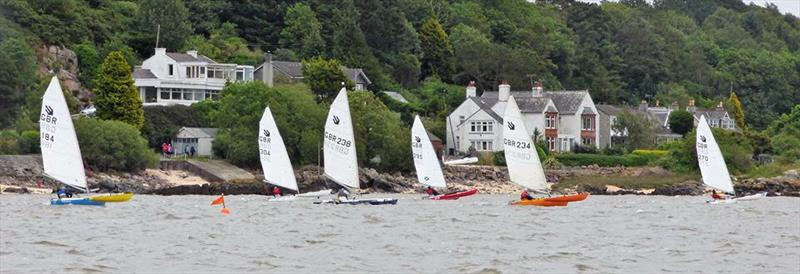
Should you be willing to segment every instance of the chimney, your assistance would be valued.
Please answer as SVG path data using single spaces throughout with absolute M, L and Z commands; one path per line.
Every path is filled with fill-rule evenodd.
M 639 107 L 639 111 L 646 112 L 648 109 L 648 105 L 647 101 L 643 100 L 640 103 Z
M 498 99 L 500 101 L 507 101 L 510 95 L 510 86 L 506 80 L 503 80 L 499 86 Z
M 695 101 L 694 99 L 690 99 L 688 102 L 688 106 L 687 106 L 686 110 L 690 112 L 694 112 L 696 109 L 695 105 Z
M 195 58 L 197 58 L 198 52 L 197 50 L 190 50 L 185 53 Z
M 655 105 L 656 107 L 660 107 L 660 100 L 656 100 L 656 104 Z
M 724 106 L 722 101 L 720 101 L 717 106 L 716 110 L 719 111 L 724 111 Z
M 476 86 L 475 81 L 470 81 L 467 87 L 466 88 L 466 96 L 467 98 L 476 97 Z
M 669 109 L 674 110 L 679 108 L 679 103 L 678 105 L 677 101 L 673 101 L 669 108 Z
M 541 97 L 543 92 L 543 88 L 541 82 L 537 81 L 534 84 L 532 92 L 533 92 L 533 97 Z
M 166 55 L 166 48 L 155 48 L 155 55 Z
M 272 64 L 272 55 L 270 51 L 268 51 L 265 55 L 265 61 L 262 66 L 262 81 L 268 85 L 269 87 L 273 87 L 274 83 L 273 84 L 274 76 L 274 68 Z

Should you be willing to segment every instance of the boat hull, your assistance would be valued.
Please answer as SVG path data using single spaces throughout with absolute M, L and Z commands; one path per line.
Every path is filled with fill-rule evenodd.
M 126 193 L 117 193 L 104 195 L 100 195 L 88 197 L 89 200 L 97 202 L 124 202 L 128 201 L 133 197 L 133 193 L 129 192 L 124 192 Z
M 573 195 L 565 195 L 556 197 L 552 197 L 544 198 L 544 200 L 552 202 L 571 202 L 582 201 L 586 199 L 589 195 L 589 193 L 585 192 Z
M 510 203 L 511 205 L 526 206 L 541 206 L 546 207 L 563 206 L 567 206 L 568 202 L 564 201 L 549 201 L 543 198 L 541 199 L 523 200 L 517 201 L 513 201 Z
M 436 196 L 429 198 L 432 200 L 454 200 L 458 199 L 462 197 L 466 197 L 468 196 L 475 195 L 478 191 L 477 189 L 473 188 L 473 189 L 466 191 L 459 192 L 441 195 Z
M 707 201 L 707 203 L 712 204 L 730 204 L 742 201 L 751 201 L 758 200 L 762 198 L 767 196 L 767 192 L 761 192 L 761 193 L 735 198 L 725 199 L 713 200 Z
M 57 199 L 55 198 L 50 200 L 50 204 L 53 205 L 77 205 L 100 206 L 104 206 L 105 202 L 94 201 L 89 198 L 91 197 L 86 197 L 82 198 L 65 198 Z
M 398 203 L 398 199 L 392 198 L 377 198 L 373 199 L 361 199 L 343 200 L 339 201 L 333 200 L 319 201 L 315 201 L 314 204 L 335 204 L 358 205 L 394 205 Z
M 294 201 L 298 199 L 298 197 L 293 195 L 294 196 L 284 196 L 274 197 L 270 197 L 266 200 L 269 202 L 287 202 Z

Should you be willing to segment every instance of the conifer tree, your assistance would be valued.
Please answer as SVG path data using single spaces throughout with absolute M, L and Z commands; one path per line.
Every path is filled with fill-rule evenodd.
M 108 55 L 101 66 L 100 70 L 95 83 L 95 94 L 94 103 L 97 110 L 97 117 L 106 120 L 115 120 L 122 121 L 131 125 L 137 129 L 141 129 L 144 123 L 144 113 L 141 100 L 137 89 L 134 84 L 131 73 L 131 68 L 127 63 L 121 52 L 115 51 Z
M 447 34 L 440 23 L 434 18 L 430 18 L 422 23 L 419 32 L 420 46 L 422 53 L 421 63 L 422 76 L 437 76 L 444 80 L 449 80 L 455 68 L 453 48 L 450 42 Z
M 729 102 L 730 106 L 733 108 L 732 111 L 735 118 L 737 127 L 742 130 L 746 130 L 745 117 L 744 112 L 740 101 L 737 96 L 735 92 L 731 91 Z

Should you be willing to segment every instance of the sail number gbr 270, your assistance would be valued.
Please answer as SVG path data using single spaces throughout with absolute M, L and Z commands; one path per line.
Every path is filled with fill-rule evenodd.
M 525 149 L 530 149 L 531 147 L 531 143 L 529 142 L 524 142 L 508 139 L 504 138 L 504 145 L 516 148 Z

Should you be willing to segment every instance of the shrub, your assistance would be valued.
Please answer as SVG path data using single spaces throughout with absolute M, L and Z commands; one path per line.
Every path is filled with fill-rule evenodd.
M 506 166 L 505 153 L 504 151 L 496 151 L 498 152 L 493 152 L 493 164 L 497 166 Z
M 486 151 L 482 152 L 478 152 L 478 160 L 477 165 L 493 165 L 494 163 L 494 153 L 490 152 L 484 152 Z
M 668 150 L 644 150 L 638 149 L 640 150 L 635 150 L 631 153 L 633 154 L 645 156 L 654 156 L 661 157 L 670 155 Z
M 590 154 L 597 154 L 598 152 L 597 148 L 593 146 L 589 145 L 587 145 L 579 144 L 575 146 L 574 151 L 575 153 Z
M 18 142 L 19 136 L 16 131 L 10 130 L 0 131 L 0 154 L 20 154 Z
M 172 106 L 152 106 L 144 107 L 144 124 L 141 131 L 143 136 L 148 142 L 149 147 L 159 150 L 161 144 L 170 141 L 172 135 L 181 127 L 208 127 L 201 115 L 195 108 L 182 105 L 174 105 Z
M 101 171 L 110 170 L 129 172 L 136 172 L 156 165 L 159 157 L 147 147 L 147 141 L 140 136 L 137 128 L 124 122 L 103 120 L 90 118 L 80 118 L 75 124 L 78 139 L 83 157 L 89 165 Z
M 748 139 L 743 133 L 716 128 L 712 128 L 713 134 L 722 152 L 726 164 L 730 172 L 735 173 L 745 172 L 753 167 L 752 153 L 753 149 Z M 697 159 L 695 143 L 696 131 L 691 131 L 684 139 L 663 144 L 658 147 L 661 149 L 670 151 L 670 156 L 663 160 L 658 161 L 659 164 L 668 169 L 679 172 L 697 170 Z
M 582 154 L 566 153 L 557 155 L 556 158 L 559 162 L 567 166 L 582 166 L 595 165 L 607 167 L 614 166 L 645 166 L 651 161 L 648 157 L 632 154 L 620 156 L 616 156 L 593 154 Z
M 23 131 L 20 135 L 18 141 L 18 145 L 21 153 L 26 154 L 35 154 L 40 153 L 40 136 L 38 131 L 29 130 L 27 131 Z

